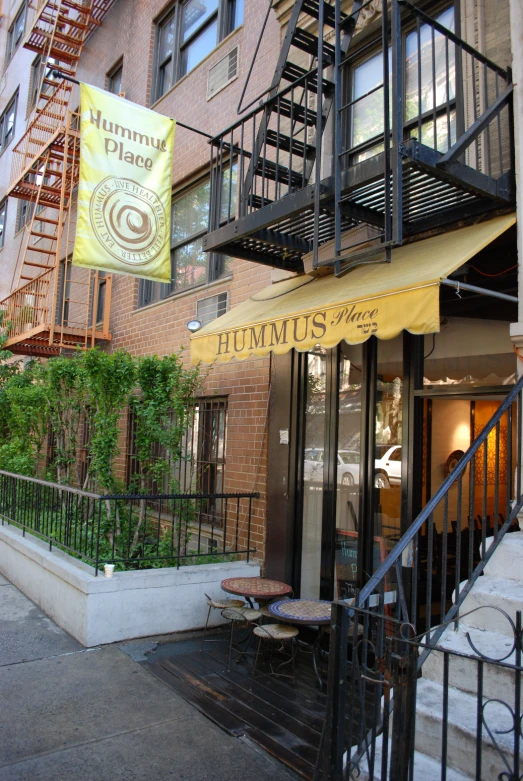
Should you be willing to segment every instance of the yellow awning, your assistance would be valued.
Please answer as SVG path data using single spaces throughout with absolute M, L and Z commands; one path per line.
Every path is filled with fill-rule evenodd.
M 251 355 L 262 357 L 271 351 L 281 355 L 294 348 L 300 351 L 310 351 L 317 344 L 329 349 L 344 340 L 351 344 L 363 343 L 372 335 L 382 339 L 393 339 L 404 329 L 416 335 L 439 332 L 439 286 L 441 281 L 475 255 L 515 223 L 516 217 L 511 214 L 393 249 L 391 264 L 360 266 L 340 279 L 332 276 L 317 278 L 304 274 L 269 286 L 212 322 L 191 337 L 191 359 L 193 363 L 201 362 L 227 361 L 234 357 L 241 360 Z

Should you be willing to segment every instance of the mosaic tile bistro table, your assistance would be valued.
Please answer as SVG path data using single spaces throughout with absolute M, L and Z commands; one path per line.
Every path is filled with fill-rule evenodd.
M 314 670 L 321 689 L 324 685 L 319 670 L 318 660 L 320 644 L 324 633 L 324 627 L 330 623 L 331 613 L 331 605 L 330 601 L 320 600 L 288 599 L 272 602 L 269 606 L 270 614 L 280 621 L 298 625 L 316 626 L 320 627 L 318 634 L 312 648 L 312 655 Z
M 282 582 L 258 577 L 239 577 L 226 579 L 221 582 L 221 588 L 225 592 L 246 597 L 252 607 L 252 600 L 265 602 L 289 595 L 293 592 L 292 587 Z

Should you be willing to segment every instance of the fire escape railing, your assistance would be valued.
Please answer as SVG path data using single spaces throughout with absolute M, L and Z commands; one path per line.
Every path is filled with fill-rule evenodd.
M 312 251 L 318 264 L 318 247 L 332 240 L 331 266 L 337 264 L 350 247 L 340 237 L 351 228 L 369 224 L 380 244 L 377 250 L 401 244 L 404 238 L 441 224 L 514 204 L 514 150 L 511 70 L 501 67 L 407 0 L 392 0 L 390 14 L 386 1 L 382 6 L 381 51 L 391 50 L 391 62 L 383 56 L 383 80 L 363 95 L 348 93 L 349 74 L 363 51 L 350 46 L 361 3 L 350 16 L 341 13 L 341 0 L 334 3 L 317 2 L 314 15 L 305 2 L 302 11 L 316 18 L 312 29 L 297 18 L 286 36 L 296 48 L 310 51 L 312 64 L 307 72 L 289 58 L 278 66 L 269 96 L 211 140 L 211 206 L 206 250 L 240 251 L 239 257 L 300 270 L 302 256 Z M 354 115 L 374 97 L 377 106 L 376 133 L 360 142 L 354 136 Z M 313 54 L 310 29 L 318 30 L 318 51 Z M 365 52 L 379 51 L 380 39 L 365 44 Z M 334 42 L 323 37 L 323 30 L 334 29 Z M 332 134 L 332 165 L 328 153 L 330 143 L 324 133 Z

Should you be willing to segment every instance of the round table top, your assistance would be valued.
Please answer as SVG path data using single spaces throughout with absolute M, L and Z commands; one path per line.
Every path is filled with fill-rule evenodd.
M 272 615 L 278 619 L 292 623 L 308 625 L 318 625 L 330 623 L 331 615 L 331 602 L 323 600 L 288 599 L 274 602 L 269 605 L 269 610 Z
M 257 577 L 239 577 L 237 578 L 230 578 L 222 581 L 221 588 L 226 592 L 243 596 L 264 599 L 269 599 L 287 595 L 292 593 L 292 587 L 284 583 Z

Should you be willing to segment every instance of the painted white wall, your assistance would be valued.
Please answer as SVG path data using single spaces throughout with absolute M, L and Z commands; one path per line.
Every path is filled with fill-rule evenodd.
M 198 629 L 204 626 L 208 610 L 205 596 L 225 597 L 220 585 L 225 578 L 260 576 L 259 564 L 241 562 L 233 562 L 172 568 L 154 569 L 117 573 L 110 580 L 100 574 L 95 577 L 93 568 L 57 550 L 50 551 L 45 543 L 29 535 L 24 537 L 18 528 L 0 525 L 0 572 L 33 601 L 61 627 L 87 647 L 134 638 Z M 219 611 L 211 611 L 210 624 L 215 625 L 223 622 Z

